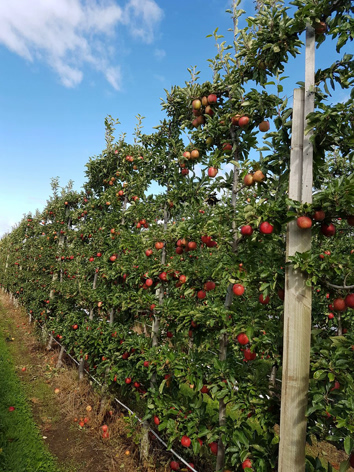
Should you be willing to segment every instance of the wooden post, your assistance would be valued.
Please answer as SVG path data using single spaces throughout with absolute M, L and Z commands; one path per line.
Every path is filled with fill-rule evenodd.
M 298 270 L 294 270 L 292 266 L 287 266 L 285 277 L 284 323 L 282 383 L 279 458 L 278 472 L 303 472 L 305 468 L 306 421 L 307 396 L 309 381 L 311 334 L 311 314 L 312 296 L 311 287 L 306 285 L 307 275 Z M 314 84 L 314 30 L 311 26 L 306 28 L 306 57 L 305 90 L 295 89 L 294 94 L 293 119 L 290 165 L 289 190 L 289 198 L 304 203 L 312 203 L 313 162 L 313 150 L 308 135 L 304 137 L 304 130 L 306 126 L 306 117 L 314 108 L 313 90 Z M 287 260 L 297 252 L 304 252 L 311 249 L 311 230 L 302 230 L 297 227 L 296 220 L 288 224 L 287 233 L 286 256 Z

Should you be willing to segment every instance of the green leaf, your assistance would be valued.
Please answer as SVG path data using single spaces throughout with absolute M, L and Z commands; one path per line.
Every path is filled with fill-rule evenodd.
M 347 454 L 350 455 L 354 448 L 354 441 L 352 437 L 348 436 L 347 436 L 344 441 L 344 449 Z
M 320 370 L 316 371 L 313 375 L 313 377 L 315 380 L 319 380 L 320 378 L 324 378 L 324 376 L 326 372 L 325 370 Z
M 347 460 L 342 462 L 341 461 L 339 472 L 346 472 L 348 470 L 349 466 L 349 461 Z
M 164 379 L 161 383 L 159 387 L 159 393 L 161 394 L 163 391 L 164 387 L 166 383 L 166 379 Z

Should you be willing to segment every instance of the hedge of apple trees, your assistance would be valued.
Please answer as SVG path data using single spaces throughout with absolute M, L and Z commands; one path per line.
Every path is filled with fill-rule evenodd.
M 218 54 L 211 61 L 213 81 L 200 83 L 198 70 L 190 69 L 191 79 L 182 87 L 173 87 L 161 105 L 166 115 L 151 135 L 143 134 L 139 116 L 133 144 L 127 144 L 124 132 L 117 141 L 113 135 L 117 121 L 106 118 L 106 147 L 100 156 L 89 159 L 83 192 L 74 192 L 71 185 L 61 189 L 54 179 L 53 192 L 43 212 L 26 216 L 12 232 L 0 240 L 0 283 L 53 337 L 61 341 L 107 389 L 129 402 L 156 430 L 198 470 L 276 470 L 279 430 L 286 226 L 295 217 L 305 232 L 312 226 L 312 251 L 294 256 L 291 263 L 305 271 L 313 291 L 313 317 L 311 374 L 308 411 L 308 441 L 314 436 L 330 442 L 350 455 L 353 448 L 354 404 L 352 368 L 354 359 L 354 247 L 352 242 L 354 221 L 353 126 L 353 59 L 345 52 L 335 63 L 316 73 L 315 110 L 308 118 L 314 150 L 313 204 L 303 204 L 287 199 L 292 116 L 282 85 L 289 54 L 297 58 L 302 46 L 300 36 L 308 24 L 315 28 L 317 47 L 328 37 L 335 42 L 339 56 L 354 37 L 353 7 L 350 1 L 294 1 L 290 11 L 280 1 L 259 2 L 255 16 L 247 18 L 247 27 L 239 29 L 239 19 L 244 13 L 235 0 L 231 11 L 234 38 L 230 46 L 214 31 Z M 348 90 L 348 99 L 332 105 L 329 95 L 335 86 Z M 307 470 L 325 470 L 318 460 L 308 458 Z M 156 196 L 148 191 L 154 181 L 164 189 Z M 172 459 L 170 469 L 181 470 L 183 465 Z

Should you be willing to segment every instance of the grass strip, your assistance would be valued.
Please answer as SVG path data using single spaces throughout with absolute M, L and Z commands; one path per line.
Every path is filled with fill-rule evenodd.
M 47 449 L 44 443 L 39 430 L 34 421 L 29 404 L 28 404 L 20 382 L 15 372 L 15 368 L 9 350 L 7 346 L 7 342 L 11 342 L 11 338 L 5 336 L 0 331 L 0 472 L 58 472 L 58 468 L 53 458 Z M 8 410 L 11 407 L 15 407 L 13 411 Z

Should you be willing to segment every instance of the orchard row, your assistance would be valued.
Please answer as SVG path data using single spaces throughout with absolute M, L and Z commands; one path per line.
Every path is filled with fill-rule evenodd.
M 213 82 L 198 83 L 198 71 L 191 70 L 191 80 L 183 87 L 173 87 L 162 104 L 166 116 L 151 135 L 143 134 L 139 116 L 133 144 L 126 143 L 124 133 L 116 140 L 113 135 L 117 122 L 110 117 L 106 118 L 106 147 L 100 156 L 88 160 L 83 192 L 75 192 L 70 185 L 62 189 L 53 179 L 53 193 L 43 211 L 25 217 L 14 230 L 0 241 L 0 284 L 28 310 L 35 322 L 41 324 L 106 385 L 106 391 L 122 398 L 200 471 L 250 470 L 272 471 L 277 469 L 283 347 L 282 342 L 286 268 L 290 265 L 304 272 L 313 292 L 311 370 L 308 410 L 308 437 L 315 435 L 351 452 L 354 415 L 352 366 L 353 358 L 354 255 L 352 246 L 354 203 L 353 152 L 348 143 L 352 134 L 352 98 L 338 106 L 325 103 L 326 73 L 318 76 L 315 110 L 310 119 L 315 165 L 313 204 L 305 204 L 288 199 L 292 112 L 283 93 L 282 73 L 289 54 L 298 55 L 301 44 L 299 37 L 310 19 L 317 28 L 318 44 L 328 35 L 344 37 L 350 2 L 329 12 L 328 28 L 323 29 L 317 4 L 299 5 L 294 18 L 281 3 L 275 7 L 265 2 L 242 33 L 237 28 L 240 11 L 236 0 L 233 7 L 234 55 L 224 43 L 218 43 L 218 55 L 212 60 Z M 312 233 L 312 249 L 286 260 L 287 225 L 296 220 L 295 231 Z M 351 84 L 350 54 L 333 68 L 335 80 L 347 89 Z M 309 459 L 308 470 L 327 470 L 314 461 Z M 183 470 L 183 465 L 171 460 L 170 470 Z M 151 189 L 156 182 L 164 191 L 154 196 Z M 271 93 L 272 81 L 277 80 L 277 94 Z

